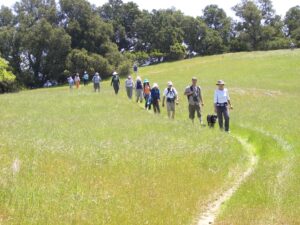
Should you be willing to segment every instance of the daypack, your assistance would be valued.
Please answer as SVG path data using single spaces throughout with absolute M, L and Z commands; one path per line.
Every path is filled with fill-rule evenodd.
M 136 89 L 143 89 L 143 86 L 141 81 L 139 80 L 137 80 L 136 85 Z

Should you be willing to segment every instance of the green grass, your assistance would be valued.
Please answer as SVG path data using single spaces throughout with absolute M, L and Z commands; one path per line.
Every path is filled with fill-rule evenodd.
M 204 91 L 205 103 L 204 115 L 213 112 L 212 98 L 216 80 L 223 79 L 227 82 L 235 108 L 231 113 L 232 132 L 236 135 L 244 136 L 256 146 L 259 159 L 256 171 L 224 206 L 216 224 L 300 224 L 300 191 L 299 140 L 300 126 L 298 116 L 300 109 L 298 101 L 300 93 L 298 86 L 300 79 L 300 50 L 229 54 L 200 58 L 142 68 L 141 72 L 142 78 L 149 78 L 151 82 L 158 82 L 162 90 L 168 80 L 172 80 L 180 94 L 180 104 L 177 109 L 176 121 L 168 121 L 164 108 L 161 116 L 156 116 L 141 109 L 141 106 L 127 100 L 123 87 L 120 96 L 115 97 L 108 82 L 103 83 L 101 94 L 92 93 L 92 86 L 70 93 L 67 87 L 29 91 L 8 95 L 0 95 L 0 224 L 117 224 L 139 225 L 143 224 L 160 225 L 193 224 L 209 202 L 233 183 L 236 176 L 244 171 L 249 163 L 249 155 L 236 139 L 217 130 L 202 129 L 197 125 L 193 126 L 188 119 L 187 102 L 183 94 L 184 89 L 189 83 L 192 76 L 197 76 Z M 17 158 L 21 163 L 20 172 L 13 176 L 12 165 Z

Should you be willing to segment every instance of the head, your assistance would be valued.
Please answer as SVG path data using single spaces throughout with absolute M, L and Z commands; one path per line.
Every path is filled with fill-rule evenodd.
M 129 75 L 128 78 L 130 80 L 133 78 Z
M 216 84 L 219 90 L 224 90 L 225 84 L 225 82 L 223 80 L 219 80 L 219 82 L 218 80 Z
M 97 72 L 94 74 L 97 76 L 99 76 L 99 73 Z
M 153 88 L 158 89 L 158 87 L 159 87 L 157 83 L 154 83 L 153 86 Z
M 115 76 L 119 75 L 118 74 L 115 70 L 112 75 Z
M 136 80 L 139 81 L 141 81 L 141 77 L 137 76 Z
M 170 80 L 167 84 L 169 89 L 171 89 L 173 86 L 172 80 L 171 82 Z
M 192 85 L 195 86 L 197 85 L 197 79 L 198 78 L 194 77 L 192 79 Z
M 76 73 L 76 76 L 79 76 L 79 73 Z

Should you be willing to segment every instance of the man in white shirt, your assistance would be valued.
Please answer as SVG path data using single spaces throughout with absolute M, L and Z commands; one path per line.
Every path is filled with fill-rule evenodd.
M 225 89 L 225 82 L 221 80 L 219 80 L 216 85 L 218 86 L 218 89 L 215 90 L 214 99 L 215 112 L 217 113 L 220 129 L 222 130 L 224 129 L 223 124 L 223 118 L 224 116 L 225 124 L 225 132 L 229 132 L 229 120 L 230 120 L 228 107 L 228 105 L 230 109 L 234 109 L 233 108 L 231 104 L 229 93 L 227 89 L 226 87 Z
M 163 96 L 163 100 L 162 105 L 164 108 L 165 104 L 165 99 L 167 103 L 167 110 L 169 119 L 174 119 L 175 117 L 175 104 L 178 104 L 178 94 L 177 90 L 173 87 L 173 84 L 170 80 L 168 83 L 168 87 L 164 90 Z

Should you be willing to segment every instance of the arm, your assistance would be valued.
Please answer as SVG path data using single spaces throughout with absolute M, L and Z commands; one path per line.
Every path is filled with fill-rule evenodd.
M 165 96 L 163 96 L 162 105 L 163 108 L 165 105 Z
M 233 109 L 233 106 L 232 106 L 229 94 L 229 92 L 227 90 L 228 100 L 229 108 L 232 109 Z
M 214 99 L 214 110 L 216 114 L 217 112 L 217 93 L 215 90 Z
M 204 106 L 204 103 L 202 95 L 202 91 L 200 87 L 199 88 L 200 92 L 199 90 L 199 98 L 201 102 L 201 105 Z

